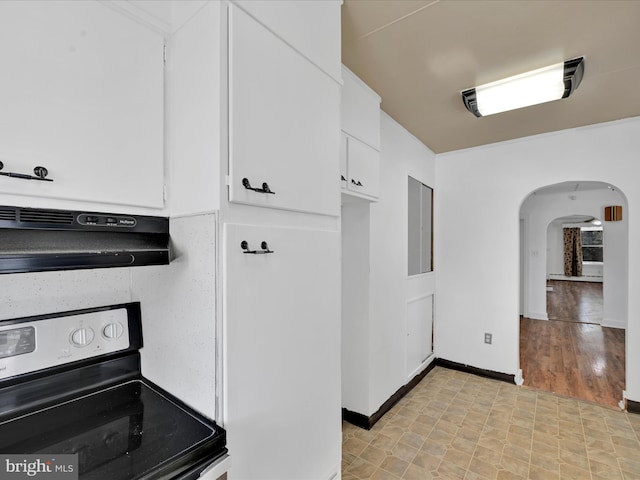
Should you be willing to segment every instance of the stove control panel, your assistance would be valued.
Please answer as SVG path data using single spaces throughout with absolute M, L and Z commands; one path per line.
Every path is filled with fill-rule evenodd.
M 127 311 L 124 307 L 110 310 L 93 312 L 8 325 L 0 326 L 0 379 L 6 378 L 101 355 L 127 349 L 129 345 L 129 333 Z

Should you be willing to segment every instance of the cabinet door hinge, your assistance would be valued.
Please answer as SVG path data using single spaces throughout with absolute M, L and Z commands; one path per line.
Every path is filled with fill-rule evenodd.
M 230 186 L 230 177 L 229 175 L 225 175 L 225 184 L 226 186 Z
M 165 43 L 163 46 L 163 62 L 166 67 L 167 59 L 167 46 Z
M 163 202 L 166 204 L 167 199 L 168 195 L 168 188 L 166 184 L 164 184 L 163 187 Z

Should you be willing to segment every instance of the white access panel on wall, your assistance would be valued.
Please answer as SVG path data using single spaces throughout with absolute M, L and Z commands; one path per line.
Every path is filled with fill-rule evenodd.
M 329 215 L 339 215 L 339 185 L 335 180 L 339 173 L 339 84 L 238 7 L 229 5 L 229 196 L 230 202 Z
M 322 231 L 287 228 L 224 224 L 224 312 L 225 346 L 224 421 L 228 434 L 228 447 L 234 459 L 232 477 L 245 480 L 270 478 L 284 480 L 329 478 L 328 472 L 333 468 L 339 468 L 341 436 L 340 359 L 340 234 L 336 231 Z
M 407 301 L 407 328 L 406 351 L 407 358 L 406 373 L 408 378 L 415 376 L 420 368 L 433 352 L 433 295 L 427 295 L 412 299 Z
M 0 193 L 147 207 L 163 207 L 164 79 L 164 37 L 98 1 L 71 1 L 61 2 L 39 1 L 0 1 L 0 53 L 4 74 L 0 76 L 0 160 L 4 165 L 2 171 L 34 176 L 34 166 L 45 167 L 52 182 L 0 176 Z

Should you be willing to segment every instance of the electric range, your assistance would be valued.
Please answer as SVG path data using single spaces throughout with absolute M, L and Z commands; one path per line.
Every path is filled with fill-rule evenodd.
M 170 394 L 141 375 L 139 350 L 143 345 L 139 303 L 125 304 L 0 321 L 0 456 L 10 454 L 77 455 L 78 479 L 85 480 L 189 480 L 197 478 L 212 465 L 226 456 L 226 432 L 213 421 L 201 415 Z

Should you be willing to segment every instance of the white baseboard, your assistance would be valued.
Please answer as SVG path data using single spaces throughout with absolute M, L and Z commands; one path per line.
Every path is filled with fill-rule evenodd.
M 548 320 L 548 316 L 546 312 L 542 313 L 538 312 L 529 312 L 524 315 L 524 317 L 539 320 Z
M 341 475 L 341 465 L 339 465 L 331 469 L 331 470 L 329 474 L 322 477 L 328 480 L 339 480 L 342 478 Z
M 603 327 L 616 328 L 621 329 L 625 329 L 626 331 L 626 323 L 624 320 L 606 319 L 604 317 L 600 325 Z
M 518 370 L 515 375 L 514 380 L 515 384 L 519 386 L 522 386 L 524 383 L 524 381 L 522 373 L 522 369 L 518 369 Z
M 562 274 L 549 274 L 548 277 L 549 280 L 572 281 L 585 282 L 590 282 L 603 283 L 603 276 L 580 276 L 582 277 L 565 276 Z

